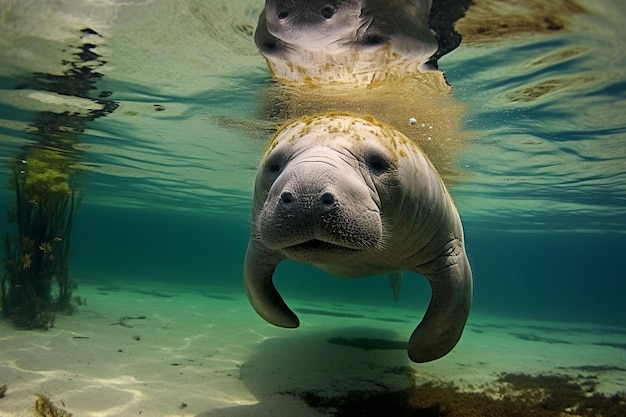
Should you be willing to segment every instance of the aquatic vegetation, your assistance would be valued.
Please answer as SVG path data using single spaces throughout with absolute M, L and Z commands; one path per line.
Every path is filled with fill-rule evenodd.
M 472 45 L 493 43 L 504 39 L 528 34 L 553 33 L 566 30 L 573 25 L 571 21 L 573 16 L 588 12 L 585 8 L 571 0 L 563 0 L 547 2 L 537 1 L 509 1 L 505 4 L 501 2 L 485 0 L 473 1 L 466 14 L 456 23 L 455 28 L 463 38 L 464 43 Z
M 325 397 L 313 391 L 287 393 L 301 398 L 310 406 L 324 411 L 335 417 L 347 417 L 371 415 L 392 415 L 396 417 L 524 417 L 560 417 L 567 415 L 582 417 L 615 417 L 622 416 L 626 407 L 626 394 L 622 393 L 608 396 L 595 392 L 594 377 L 571 377 L 563 375 L 547 375 L 503 374 L 496 380 L 495 385 L 480 392 L 464 392 L 453 384 L 438 384 L 431 382 L 396 391 L 366 392 L 352 392 L 340 397 Z
M 82 299 L 71 296 L 77 285 L 69 278 L 68 260 L 72 227 L 82 194 L 76 183 L 79 175 L 79 152 L 75 149 L 87 122 L 110 113 L 117 108 L 117 103 L 107 100 L 90 98 L 89 93 L 103 76 L 95 71 L 89 65 L 100 66 L 99 55 L 91 50 L 96 46 L 86 38 L 100 35 L 90 29 L 82 29 L 81 34 L 82 44 L 71 60 L 63 61 L 67 68 L 61 75 L 35 73 L 31 80 L 18 85 L 16 89 L 29 89 L 55 93 L 61 97 L 80 97 L 94 101 L 94 107 L 86 112 L 77 109 L 75 113 L 46 111 L 37 113 L 31 125 L 33 143 L 25 146 L 11 165 L 12 172 L 9 186 L 14 192 L 15 200 L 8 210 L 8 222 L 15 227 L 4 238 L 4 273 L 0 282 L 0 299 L 3 316 L 11 319 L 16 327 L 31 329 L 36 328 L 47 329 L 54 325 L 55 310 L 72 314 Z M 53 286 L 58 291 L 52 295 Z
M 32 260 L 30 252 L 29 253 L 23 254 L 20 259 L 21 259 L 22 265 L 22 269 L 28 269 L 30 268 L 32 264 Z
M 34 416 L 39 417 L 72 417 L 72 413 L 70 413 L 54 405 L 50 399 L 46 396 L 42 394 L 36 394 L 37 399 L 35 401 L 34 412 Z
M 545 337 L 527 333 L 510 333 L 515 337 L 522 340 L 529 341 L 541 342 L 553 344 L 572 344 L 572 342 L 567 341 L 559 339 Z
M 15 227 L 15 233 L 4 236 L 5 268 L 1 290 L 3 315 L 10 318 L 18 328 L 50 328 L 54 321 L 54 311 L 72 312 L 72 290 L 76 287 L 69 277 L 67 263 L 72 225 L 80 199 L 80 194 L 73 184 L 73 179 L 76 175 L 71 158 L 47 147 L 34 146 L 13 166 L 11 186 L 15 194 L 15 204 L 9 208 L 8 219 Z M 51 293 L 54 282 L 59 292 L 54 298 Z M 43 141 L 47 144 L 54 141 L 50 136 L 45 136 Z
M 119 319 L 118 322 L 111 323 L 110 325 L 119 325 L 123 327 L 132 328 L 134 327 L 126 322 L 128 321 L 126 320 L 141 320 L 146 319 L 146 316 L 141 315 L 143 316 L 137 316 L 133 317 L 129 316 L 124 316 Z

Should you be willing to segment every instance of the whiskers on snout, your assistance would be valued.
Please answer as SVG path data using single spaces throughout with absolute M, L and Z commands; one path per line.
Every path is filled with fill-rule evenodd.
M 360 253 L 367 257 L 367 253 L 384 251 L 391 234 L 386 219 L 377 212 L 369 210 L 359 215 L 349 212 L 344 212 L 339 205 L 332 210 L 321 214 L 293 215 L 277 214 L 272 208 L 266 204 L 258 215 L 252 227 L 254 238 L 260 241 L 269 248 L 283 252 L 287 257 L 292 257 L 298 254 L 297 259 L 307 252 L 318 257 L 325 253 L 329 256 L 339 257 L 346 256 L 353 257 Z

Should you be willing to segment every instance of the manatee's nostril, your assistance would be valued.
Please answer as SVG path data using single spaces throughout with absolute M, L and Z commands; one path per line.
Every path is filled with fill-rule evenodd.
M 321 14 L 324 19 L 331 19 L 337 11 L 336 8 L 331 5 L 325 5 L 320 11 Z
M 279 20 L 283 20 L 287 18 L 289 16 L 289 12 L 285 10 L 284 10 L 277 12 L 277 16 Z
M 334 205 L 335 201 L 334 195 L 328 192 L 324 192 L 320 198 L 320 201 L 323 206 L 330 206 Z
M 293 195 L 291 192 L 286 191 L 281 194 L 279 203 L 283 208 L 287 208 L 290 207 L 294 200 Z

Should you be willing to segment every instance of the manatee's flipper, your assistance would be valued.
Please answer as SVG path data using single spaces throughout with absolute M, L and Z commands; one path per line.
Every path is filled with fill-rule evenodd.
M 398 302 L 403 281 L 403 275 L 402 271 L 397 271 L 399 272 L 394 272 L 389 275 L 389 287 L 392 289 L 394 302 Z
M 294 328 L 299 326 L 299 321 L 297 317 L 293 312 L 285 303 L 273 284 L 273 276 L 276 266 L 283 258 L 270 251 L 257 247 L 256 242 L 252 239 L 247 248 L 244 266 L 244 283 L 246 292 L 250 302 L 257 313 L 268 322 L 279 327 Z
M 409 342 L 408 355 L 413 362 L 428 362 L 442 357 L 452 350 L 460 338 L 467 320 L 472 300 L 472 274 L 463 246 L 461 242 L 449 249 L 446 255 L 439 258 L 429 266 L 427 271 L 416 271 L 421 273 L 429 280 L 432 291 L 432 295 L 430 303 L 424 317 L 411 336 Z

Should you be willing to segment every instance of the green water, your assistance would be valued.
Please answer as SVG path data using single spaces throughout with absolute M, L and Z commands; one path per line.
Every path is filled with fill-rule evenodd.
M 117 281 L 176 282 L 222 286 L 242 291 L 241 265 L 248 237 L 254 172 L 274 126 L 259 114 L 265 91 L 272 88 L 270 76 L 250 37 L 261 8 L 260 2 L 242 1 L 221 4 L 164 2 L 123 5 L 66 5 L 51 12 L 54 6 L 26 2 L 1 9 L 10 24 L 2 24 L 0 51 L 0 176 L 9 177 L 9 168 L 37 138 L 32 123 L 38 113 L 86 112 L 93 103 L 115 103 L 120 106 L 104 116 L 86 120 L 73 149 L 79 153 L 81 172 L 79 184 L 83 197 L 72 236 L 71 274 L 78 280 Z M 475 310 L 498 314 L 525 317 L 624 324 L 626 284 L 622 255 L 626 247 L 626 149 L 624 32 L 619 5 L 608 2 L 598 6 L 574 32 L 524 38 L 483 47 L 462 46 L 439 61 L 452 87 L 452 98 L 467 107 L 462 127 L 473 136 L 458 158 L 463 176 L 450 187 L 465 226 L 467 246 L 475 277 Z M 276 280 L 286 293 L 314 298 L 388 303 L 386 279 L 337 280 L 305 266 L 288 263 L 280 268 Z M 69 102 L 32 84 L 44 74 L 60 75 L 86 42 L 99 57 L 89 65 L 100 75 L 81 102 Z M 423 308 L 429 299 L 425 279 L 409 276 L 400 303 Z M 5 187 L 0 195 L 3 208 L 12 205 L 12 191 Z M 526 91 L 543 91 L 527 100 Z M 99 35 L 79 32 L 88 26 Z

